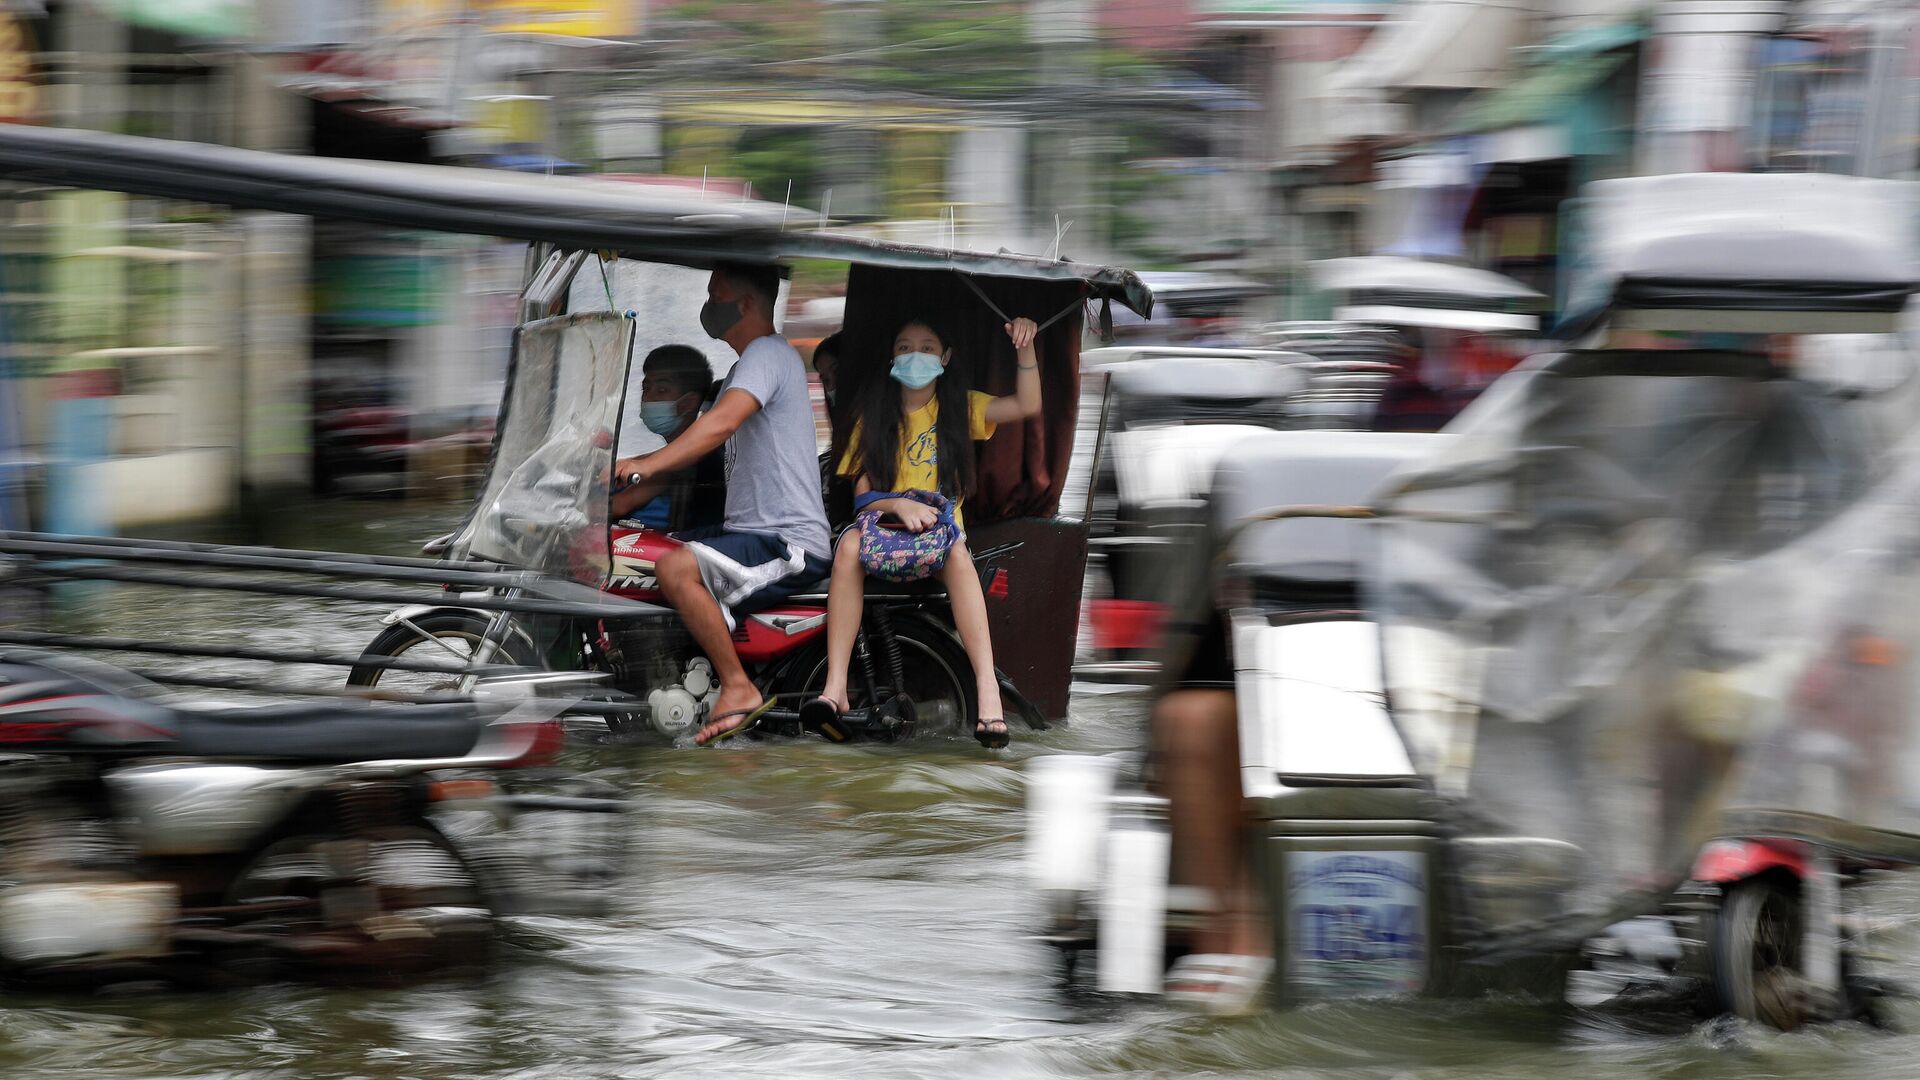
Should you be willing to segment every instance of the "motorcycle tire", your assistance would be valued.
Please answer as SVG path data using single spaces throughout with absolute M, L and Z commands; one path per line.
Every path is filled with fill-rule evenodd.
M 1713 993 L 1723 1012 L 1782 1030 L 1792 1030 L 1809 1019 L 1807 1003 L 1799 989 L 1802 976 L 1801 956 L 1803 928 L 1798 882 L 1787 876 L 1772 874 L 1743 880 L 1728 886 L 1707 934 Z
M 397 658 L 414 651 L 417 658 L 454 659 L 446 650 L 431 646 L 430 640 L 461 643 L 455 649 L 463 658 L 471 655 L 483 639 L 490 621 L 484 613 L 450 610 L 429 613 L 386 627 L 362 652 L 362 658 Z M 458 677 L 416 672 L 405 672 L 361 664 L 350 669 L 346 684 L 350 687 L 396 689 L 433 693 L 447 692 L 457 685 Z M 535 663 L 531 647 L 520 635 L 511 633 L 487 662 L 509 667 Z
M 893 689 L 911 698 L 913 736 L 971 737 L 971 723 L 977 705 L 971 665 L 959 643 L 942 627 L 916 616 L 895 620 L 895 634 L 901 648 L 907 686 Z M 824 643 L 808 649 L 796 659 L 776 689 L 798 701 L 817 693 L 825 684 L 826 654 Z M 850 704 L 857 709 L 866 706 L 864 681 L 856 668 L 849 682 Z M 878 654 L 874 658 L 878 672 L 884 677 L 884 661 Z
M 228 888 L 226 902 L 235 909 L 264 904 L 272 913 L 235 928 L 245 933 L 265 933 L 282 941 L 281 958 L 303 974 L 354 984 L 382 984 L 486 964 L 498 931 L 489 884 L 457 847 L 429 822 L 348 832 L 285 835 L 258 850 Z M 368 844 L 369 860 L 365 866 L 342 868 L 331 850 Z M 360 900 L 367 908 L 343 918 L 334 908 L 336 894 Z

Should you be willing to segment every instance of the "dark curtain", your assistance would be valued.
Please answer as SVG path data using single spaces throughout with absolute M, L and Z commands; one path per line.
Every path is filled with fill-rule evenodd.
M 978 488 L 965 507 L 970 527 L 1013 518 L 1054 516 L 1072 453 L 1078 398 L 1078 376 L 1084 285 L 975 276 L 974 283 L 1010 318 L 1026 317 L 1043 324 L 1066 308 L 1074 309 L 1043 330 L 1036 344 L 1042 384 L 1042 415 L 1024 423 L 1000 425 L 992 439 L 978 445 Z M 1016 358 L 1000 317 L 953 271 L 876 268 L 854 265 L 849 272 L 839 375 L 842 405 L 855 401 L 867 378 L 887 378 L 893 335 L 909 318 L 929 318 L 944 330 L 954 354 L 949 371 L 963 374 L 972 388 L 998 396 L 1014 393 Z M 834 461 L 843 452 L 853 417 L 845 410 L 834 417 Z

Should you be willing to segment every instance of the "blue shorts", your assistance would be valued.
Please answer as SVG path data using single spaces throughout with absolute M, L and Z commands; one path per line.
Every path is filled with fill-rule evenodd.
M 769 533 L 730 531 L 718 525 L 673 534 L 695 555 L 703 582 L 718 602 L 731 630 L 737 625 L 737 617 L 778 605 L 794 595 L 820 591 L 831 570 L 831 564 Z

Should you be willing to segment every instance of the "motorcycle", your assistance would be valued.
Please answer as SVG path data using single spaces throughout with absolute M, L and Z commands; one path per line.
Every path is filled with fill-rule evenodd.
M 0 651 L 0 984 L 59 987 L 149 981 L 226 986 L 291 975 L 355 982 L 382 982 L 471 965 L 487 957 L 500 918 L 602 897 L 613 873 L 623 800 L 584 780 L 561 781 L 558 794 L 532 790 L 563 743 L 561 681 L 550 675 L 491 681 L 476 689 L 477 703 L 383 708 L 363 703 L 222 708 L 167 705 L 158 686 L 101 662 L 36 650 Z M 585 814 L 610 826 L 598 831 L 555 829 L 555 820 Z
M 548 633 L 578 647 L 553 658 L 536 644 L 538 630 L 488 612 L 455 606 L 418 606 L 398 609 L 384 618 L 385 629 L 364 649 L 365 658 L 390 658 L 446 650 L 473 662 L 525 667 L 548 661 L 608 674 L 634 707 L 632 713 L 612 715 L 608 725 L 619 734 L 645 730 L 669 739 L 689 734 L 702 724 L 720 690 L 711 665 L 668 607 L 645 619 L 578 619 Z M 877 581 L 867 594 L 862 627 L 855 644 L 849 728 L 868 741 L 894 742 L 921 732 L 959 733 L 974 709 L 973 671 L 957 636 L 944 591 L 934 582 L 882 586 Z M 759 722 L 755 733 L 801 737 L 797 703 L 824 684 L 827 609 L 824 591 L 796 596 L 789 602 L 743 617 L 733 635 L 736 653 L 761 692 L 778 702 Z M 618 597 L 665 605 L 654 572 L 658 559 L 681 543 L 659 529 L 613 526 L 610 531 L 615 570 L 605 590 Z M 975 552 L 975 564 L 988 597 L 1004 599 L 1010 592 L 1002 562 L 1021 545 L 1013 543 Z M 409 676 L 365 664 L 349 672 L 348 685 L 365 688 L 390 687 Z M 1044 723 L 1010 679 L 999 673 L 1001 692 L 1032 723 Z M 464 690 L 469 676 L 434 679 L 426 690 Z
M 362 655 L 369 662 L 416 655 L 604 674 L 612 681 L 600 710 L 616 735 L 676 739 L 702 727 L 719 692 L 712 666 L 664 600 L 655 576 L 657 560 L 680 543 L 663 531 L 608 520 L 610 473 L 632 344 L 633 322 L 611 312 L 585 312 L 532 321 L 522 327 L 490 476 L 471 516 L 454 538 L 430 545 L 454 571 L 477 560 L 566 579 L 635 603 L 632 616 L 506 613 L 462 605 L 457 589 L 445 605 L 414 605 L 391 612 Z M 1028 518 L 985 522 L 970 528 L 970 541 L 1000 656 L 1023 677 L 995 672 L 1005 702 L 1034 728 L 1063 713 L 1078 596 L 1059 594 L 1078 588 L 1087 537 L 1083 523 Z M 966 731 L 976 711 L 976 683 L 940 581 L 870 583 L 855 645 L 847 726 L 860 738 L 891 743 L 921 733 L 948 735 Z M 824 579 L 820 590 L 741 617 L 732 637 L 738 657 L 773 707 L 757 721 L 753 735 L 803 736 L 797 706 L 825 684 L 827 608 Z M 418 680 L 370 662 L 349 672 L 349 687 L 464 692 L 474 676 Z M 1013 589 L 1014 576 L 1035 583 L 1031 589 Z

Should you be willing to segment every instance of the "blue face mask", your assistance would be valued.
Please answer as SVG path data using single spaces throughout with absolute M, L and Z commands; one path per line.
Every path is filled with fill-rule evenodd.
M 665 437 L 673 433 L 680 423 L 681 416 L 677 401 L 647 401 L 640 404 L 640 418 L 644 426 L 655 434 Z
M 890 370 L 891 377 L 909 388 L 916 389 L 924 388 L 934 382 L 945 371 L 939 356 L 922 352 L 915 352 L 896 356 Z

